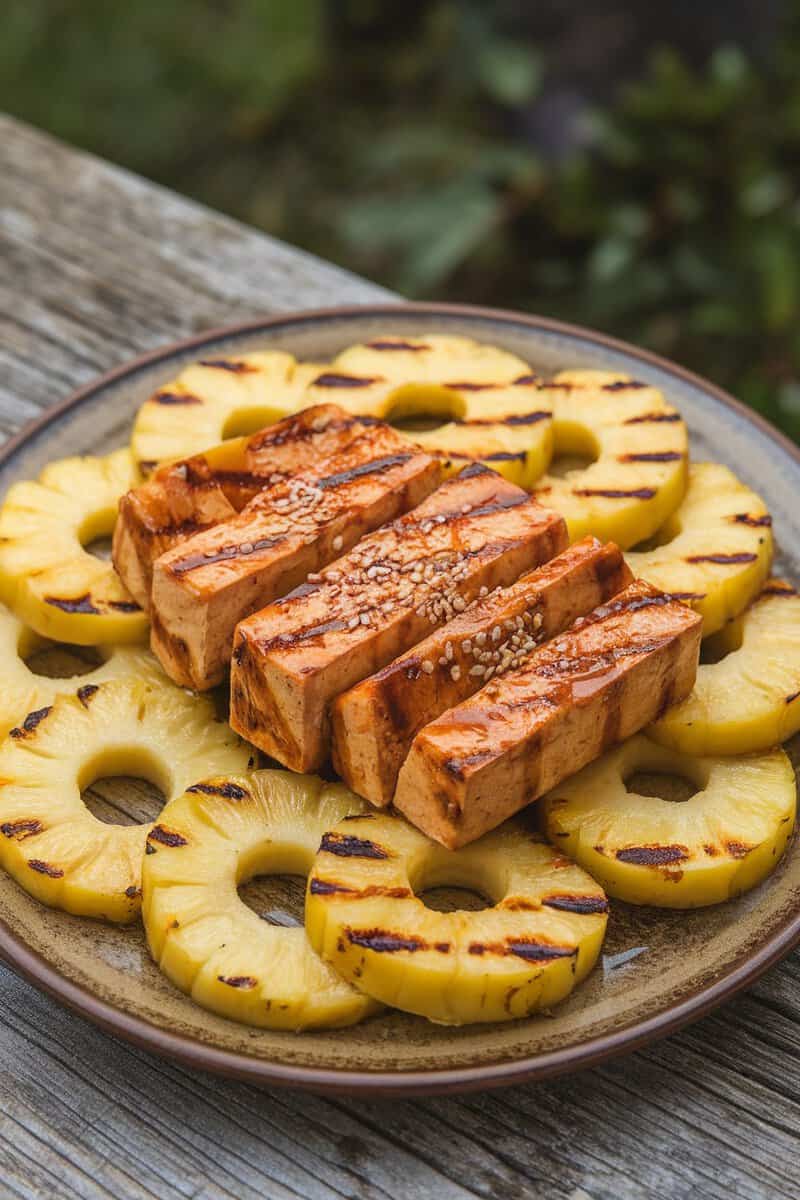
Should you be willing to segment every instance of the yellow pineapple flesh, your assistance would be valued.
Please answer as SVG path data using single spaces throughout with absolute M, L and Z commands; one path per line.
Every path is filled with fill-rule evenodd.
M 743 754 L 764 751 L 785 741 L 800 730 L 800 597 L 790 584 L 773 578 L 764 586 L 752 605 L 738 618 L 731 621 L 707 642 L 713 653 L 722 656 L 716 661 L 699 664 L 694 690 L 685 701 L 669 709 L 646 733 L 660 743 L 688 754 L 705 755 Z
M 146 636 L 148 620 L 123 585 L 110 562 L 93 555 L 85 547 L 93 540 L 111 535 L 115 524 L 119 497 L 137 481 L 129 450 L 123 449 L 102 457 L 69 458 L 48 464 L 37 481 L 25 481 L 11 485 L 0 512 L 0 597 L 24 623 L 44 637 L 79 645 L 141 642 Z
M 210 699 L 193 696 L 165 681 L 134 676 L 101 684 L 82 684 L 74 694 L 58 696 L 51 705 L 30 712 L 0 746 L 0 863 L 25 890 L 45 904 L 79 915 L 123 922 L 135 920 L 140 908 L 141 866 L 149 825 L 113 826 L 97 819 L 84 804 L 80 793 L 101 776 L 139 775 L 158 785 L 168 799 L 179 795 L 194 781 L 222 771 L 241 771 L 249 764 L 251 752 L 216 715 Z
M 230 437 L 252 433 L 310 404 L 303 399 L 305 388 L 324 368 L 317 364 L 298 363 L 292 355 L 278 351 L 265 351 L 233 356 L 212 356 L 186 367 L 176 379 L 165 384 L 143 403 L 136 416 L 130 448 L 138 469 L 146 476 L 160 463 L 200 453 Z
M 654 548 L 628 554 L 626 558 L 634 573 L 690 604 L 703 618 L 703 637 L 716 632 L 729 620 L 742 612 L 758 593 L 769 573 L 774 549 L 770 515 L 761 497 L 745 485 L 724 465 L 713 463 L 700 463 L 691 465 L 687 492 L 680 506 L 656 534 Z
M 303 928 L 270 925 L 244 904 L 236 888 L 256 874 L 307 874 L 325 831 L 367 805 L 342 785 L 325 783 L 317 777 L 269 770 L 238 776 L 222 776 L 199 783 L 165 808 L 149 837 L 143 872 L 143 914 L 151 954 L 172 982 L 203 1007 L 227 1017 L 261 1027 L 293 1030 L 351 1025 L 379 1007 L 341 978 L 313 952 Z
M 341 823 L 324 836 L 309 881 L 306 903 L 306 928 L 312 945 L 337 971 L 365 993 L 398 1008 L 446 1024 L 510 1020 L 559 1003 L 588 974 L 597 959 L 605 933 L 608 905 L 601 888 L 586 874 L 517 822 L 510 822 L 464 848 L 452 852 L 431 841 L 402 818 L 382 813 Z M 484 910 L 441 912 L 427 908 L 418 895 L 425 889 L 444 885 L 468 887 L 491 899 L 493 906 Z
M 80 688 L 90 688 L 113 679 L 121 679 L 133 676 L 166 680 L 155 657 L 144 647 L 123 645 L 104 648 L 99 665 L 82 673 L 55 677 L 35 673 L 27 664 L 27 658 L 65 656 L 72 660 L 76 657 L 73 647 L 49 642 L 33 632 L 6 608 L 0 604 L 0 659 L 3 663 L 3 686 L 0 692 L 0 739 L 4 738 L 13 727 L 21 723 L 27 713 L 52 704 L 57 696 L 76 692 Z
M 529 488 L 548 466 L 552 451 L 552 401 L 525 361 L 505 351 L 464 338 L 446 336 L 404 337 L 384 335 L 342 351 L 328 368 L 318 372 L 307 392 L 306 404 L 334 401 L 352 412 L 404 424 L 410 438 L 430 453 L 446 460 L 447 468 L 453 474 L 472 462 L 482 461 L 518 485 Z
M 694 908 L 726 901 L 750 889 L 763 880 L 779 862 L 794 827 L 796 803 L 795 775 L 788 757 L 781 749 L 754 756 L 700 758 L 675 752 L 638 735 L 571 778 L 540 801 L 547 834 L 553 844 L 576 861 L 613 897 L 636 904 L 673 908 Z M 683 802 L 628 791 L 626 779 L 642 772 L 682 777 L 698 790 Z
M 556 456 L 589 458 L 589 464 L 567 471 L 562 477 L 551 473 L 540 479 L 533 490 L 538 499 L 565 515 L 572 542 L 590 533 L 603 540 L 612 540 L 625 549 L 651 536 L 678 506 L 685 492 L 688 451 L 688 432 L 678 412 L 667 404 L 660 390 L 616 373 L 594 370 L 571 370 L 558 373 L 549 385 L 554 411 L 554 451 Z

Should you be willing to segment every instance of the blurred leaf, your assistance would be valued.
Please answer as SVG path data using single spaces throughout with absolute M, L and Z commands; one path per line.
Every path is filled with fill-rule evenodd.
M 488 95 L 498 103 L 510 107 L 520 107 L 532 101 L 541 86 L 543 70 L 541 57 L 530 47 L 514 42 L 494 38 L 483 47 L 478 58 L 478 75 Z

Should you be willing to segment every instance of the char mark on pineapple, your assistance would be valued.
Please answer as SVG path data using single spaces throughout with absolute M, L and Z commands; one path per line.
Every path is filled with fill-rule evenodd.
M 687 557 L 686 561 L 693 564 L 708 563 L 718 565 L 733 565 L 744 564 L 757 561 L 758 555 L 753 552 L 743 552 L 699 554 Z
M 148 841 L 154 841 L 171 848 L 175 848 L 187 845 L 188 841 L 178 832 L 171 830 L 160 824 L 155 824 L 148 835 Z
M 616 857 L 619 861 L 633 865 L 654 866 L 665 866 L 685 861 L 690 857 L 686 846 L 672 844 L 674 845 L 657 845 L 635 846 L 624 848 L 616 852 Z
M 44 828 L 42 822 L 37 819 L 20 819 L 3 823 L 0 827 L 0 832 L 4 837 L 18 841 L 22 841 L 29 837 L 42 832 Z
M 27 863 L 28 867 L 37 873 L 41 874 L 53 879 L 64 878 L 64 870 L 42 860 L 36 859 L 30 859 Z
M 545 897 L 542 901 L 543 906 L 580 915 L 586 915 L 603 914 L 609 912 L 610 906 L 608 900 L 603 896 L 588 896 L 577 894 L 566 893 Z
M 387 850 L 373 841 L 359 838 L 353 835 L 347 835 L 334 832 L 327 832 L 322 837 L 319 848 L 320 852 L 326 852 L 341 857 L 358 857 L 376 860 L 385 860 L 391 857 Z
M 739 513 L 732 517 L 733 522 L 746 525 L 750 527 L 771 527 L 773 523 L 771 515 L 767 514 L 759 516 L 755 516 L 745 513 Z
M 378 382 L 382 382 L 381 377 L 364 377 L 328 372 L 324 372 L 313 381 L 313 386 L 329 388 L 359 388 L 368 387 Z
M 684 453 L 680 451 L 656 451 L 654 452 L 634 452 L 628 453 L 618 456 L 618 461 L 622 463 L 655 463 L 679 461 L 684 458 Z
M 524 938 L 506 938 L 504 942 L 487 943 L 471 942 L 467 950 L 471 955 L 478 956 L 489 955 L 505 957 L 511 956 L 518 957 L 532 963 L 545 963 L 559 959 L 573 957 L 578 953 L 576 948 Z
M 413 953 L 433 948 L 442 953 L 448 953 L 450 949 L 449 943 L 436 943 L 433 947 L 425 940 L 415 935 L 401 934 L 378 928 L 363 930 L 356 930 L 348 928 L 346 932 L 347 940 L 353 945 L 379 953 L 395 953 L 403 951 Z
M 588 488 L 573 488 L 573 494 L 580 497 L 589 498 L 593 497 L 613 499 L 634 499 L 649 500 L 655 497 L 657 489 L 646 487 L 627 489 L 620 488 L 616 489 Z
M 23 721 L 21 726 L 11 729 L 9 736 L 15 739 L 22 739 L 36 730 L 38 726 L 48 715 L 51 712 L 52 706 L 46 706 L 40 709 L 35 710 L 27 714 Z
M 629 418 L 623 423 L 627 425 L 646 424 L 677 423 L 683 420 L 678 412 L 660 412 L 656 411 Z
M 227 781 L 220 784 L 198 783 L 187 788 L 188 793 L 202 794 L 212 796 L 216 796 L 237 801 L 251 798 L 249 792 L 239 785 Z

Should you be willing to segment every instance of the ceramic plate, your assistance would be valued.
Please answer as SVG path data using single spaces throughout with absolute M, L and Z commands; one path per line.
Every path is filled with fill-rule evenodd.
M 800 941 L 800 850 L 796 839 L 775 874 L 756 890 L 729 904 L 685 914 L 613 905 L 603 957 L 588 981 L 551 1014 L 507 1024 L 450 1029 L 392 1012 L 343 1031 L 297 1035 L 249 1029 L 202 1011 L 169 984 L 150 961 L 140 928 L 120 929 L 74 918 L 39 906 L 6 877 L 0 878 L 0 953 L 28 979 L 103 1027 L 146 1048 L 196 1067 L 270 1085 L 287 1084 L 321 1091 L 419 1093 L 487 1087 L 549 1076 L 590 1064 L 667 1033 L 706 1012 L 755 978 Z M 721 459 L 764 496 L 773 514 L 780 553 L 777 570 L 800 580 L 800 453 L 772 428 L 713 386 L 662 360 L 591 332 L 513 313 L 434 305 L 329 310 L 267 320 L 204 335 L 146 356 L 82 389 L 8 444 L 0 451 L 0 492 L 16 479 L 35 477 L 48 460 L 73 453 L 100 452 L 126 443 L 138 404 L 193 359 L 265 348 L 287 349 L 298 357 L 324 361 L 346 345 L 387 333 L 405 336 L 435 331 L 469 336 L 513 351 L 543 373 L 578 366 L 618 369 L 658 386 L 682 412 L 690 428 L 693 457 Z M 247 900 L 271 920 L 292 921 L 302 909 L 302 886 L 265 881 L 252 886 Z M 139 788 L 133 808 L 150 817 Z

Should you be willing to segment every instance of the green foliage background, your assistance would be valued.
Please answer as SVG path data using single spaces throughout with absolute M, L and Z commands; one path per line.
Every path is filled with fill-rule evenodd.
M 535 44 L 510 32 L 508 4 L 477 0 L 407 0 L 396 6 L 372 0 L 142 0 L 126 5 L 100 0 L 6 0 L 0 44 L 0 106 L 89 149 L 413 296 L 457 299 L 521 308 L 589 324 L 663 352 L 722 383 L 800 440 L 800 12 L 789 4 L 780 36 L 758 67 L 738 45 L 720 44 L 703 70 L 692 70 L 670 47 L 660 49 L 602 110 L 584 115 L 576 149 L 544 159 L 526 121 L 556 67 Z

